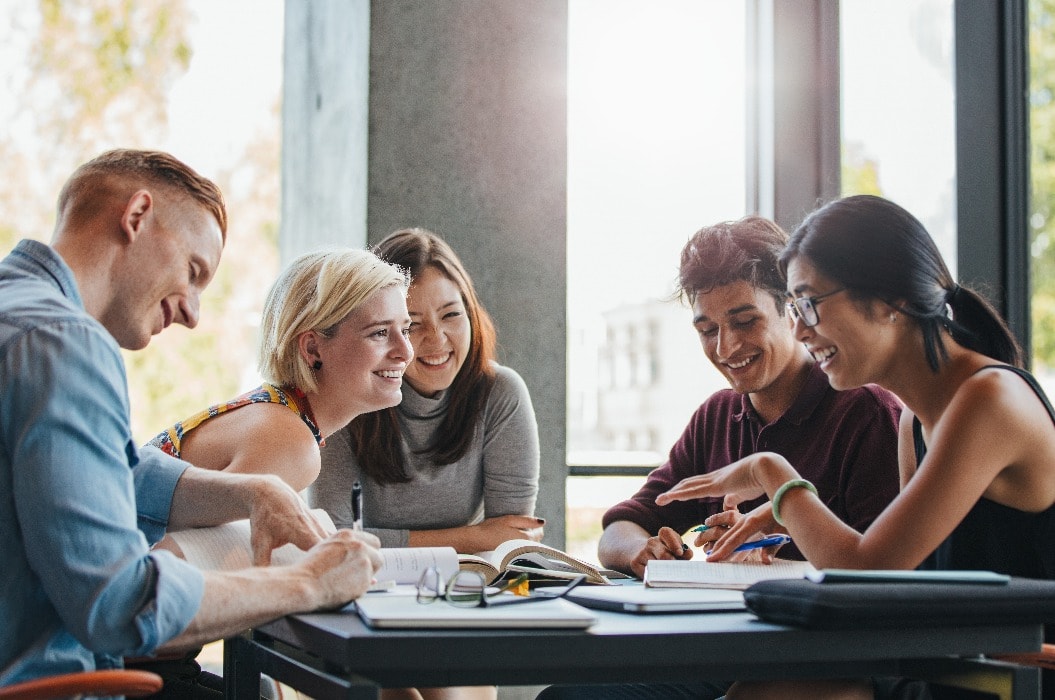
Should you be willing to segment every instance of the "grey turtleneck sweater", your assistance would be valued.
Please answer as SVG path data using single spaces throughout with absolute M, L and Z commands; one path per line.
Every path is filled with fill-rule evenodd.
M 402 435 L 402 449 L 411 481 L 397 484 L 380 484 L 364 475 L 351 448 L 349 430 L 345 428 L 328 437 L 322 451 L 321 475 L 308 490 L 308 498 L 313 507 L 326 509 L 338 527 L 352 527 L 350 496 L 352 483 L 359 479 L 363 485 L 363 509 L 364 529 L 378 536 L 383 547 L 407 547 L 410 530 L 441 529 L 475 524 L 486 518 L 507 515 L 533 515 L 537 493 L 540 457 L 537 424 L 526 385 L 513 369 L 496 365 L 497 377 L 469 448 L 459 461 L 438 467 L 418 452 L 432 443 L 450 399 L 445 391 L 431 398 L 422 397 L 404 380 L 402 401 L 397 409 Z

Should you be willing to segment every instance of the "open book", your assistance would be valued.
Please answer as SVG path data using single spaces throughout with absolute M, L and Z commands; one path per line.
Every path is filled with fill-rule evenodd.
M 502 543 L 495 550 L 474 555 L 464 554 L 459 555 L 460 568 L 478 571 L 489 581 L 494 581 L 508 572 L 526 572 L 534 579 L 572 579 L 581 574 L 586 574 L 588 583 L 611 584 L 610 578 L 627 578 L 624 574 L 582 561 L 560 550 L 544 544 L 525 539 L 514 539 Z
M 181 550 L 185 559 L 201 569 L 232 571 L 253 566 L 249 520 L 241 520 L 218 526 L 177 531 L 169 533 Z M 441 571 L 452 572 L 459 568 L 459 556 L 453 547 L 417 547 L 413 548 L 382 548 L 383 567 L 375 575 L 377 582 L 373 589 L 383 589 L 394 584 L 416 584 L 423 570 L 431 566 Z M 295 564 L 307 554 L 293 544 L 287 544 L 272 551 L 272 565 L 278 566 Z M 312 510 L 313 515 L 331 532 L 336 529 L 325 510 Z
M 679 587 L 744 589 L 762 580 L 788 578 L 799 579 L 816 570 L 808 562 L 775 558 L 769 565 L 759 562 L 710 562 L 703 560 L 652 560 L 647 563 L 644 579 L 646 586 L 661 588 L 675 588 Z

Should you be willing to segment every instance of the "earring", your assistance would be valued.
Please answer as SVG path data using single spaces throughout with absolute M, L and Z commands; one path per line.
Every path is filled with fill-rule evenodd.
M 317 360 L 313 363 L 312 368 L 315 372 L 316 371 L 320 370 L 322 368 L 323 364 L 321 360 Z
M 890 316 L 890 323 L 895 323 L 897 317 L 896 313 L 891 313 Z

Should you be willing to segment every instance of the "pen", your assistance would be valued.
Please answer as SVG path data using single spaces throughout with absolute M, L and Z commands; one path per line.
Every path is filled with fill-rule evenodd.
M 360 481 L 353 482 L 351 493 L 351 502 L 353 521 L 353 530 L 358 531 L 362 531 L 363 527 L 362 518 L 362 487 Z
M 691 530 L 693 532 L 703 532 L 707 531 L 711 529 L 719 528 L 724 529 L 729 529 L 730 526 L 726 525 L 720 525 L 714 526 L 703 524 L 696 527 Z
M 791 542 L 791 538 L 783 534 L 777 534 L 754 541 L 744 543 L 733 550 L 735 552 L 739 552 L 768 547 L 782 545 Z

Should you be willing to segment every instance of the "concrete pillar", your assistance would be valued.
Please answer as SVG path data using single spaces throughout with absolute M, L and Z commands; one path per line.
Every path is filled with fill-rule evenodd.
M 542 436 L 542 476 L 537 514 L 547 519 L 546 542 L 564 546 L 565 458 L 567 0 L 429 0 L 374 0 L 367 9 L 365 0 L 287 0 L 283 168 L 282 251 L 298 252 L 337 237 L 337 242 L 359 245 L 363 213 L 371 244 L 399 227 L 422 226 L 446 238 L 462 258 L 499 330 L 500 361 L 521 372 L 531 392 Z M 362 135 L 366 66 L 363 18 L 369 19 L 369 106 L 368 139 Z
M 443 236 L 461 256 L 498 328 L 502 362 L 521 372 L 531 391 L 542 438 L 542 475 L 538 514 L 546 518 L 546 542 L 564 545 L 565 418 L 567 7 L 565 0 L 524 3 L 519 0 L 452 0 L 441 2 L 376 0 L 371 4 L 369 193 L 368 228 L 371 242 L 400 227 L 422 226 Z
M 369 41 L 369 0 L 291 0 L 285 6 L 284 77 L 282 117 L 282 196 L 279 244 L 282 264 L 302 253 L 328 245 L 366 245 Z

